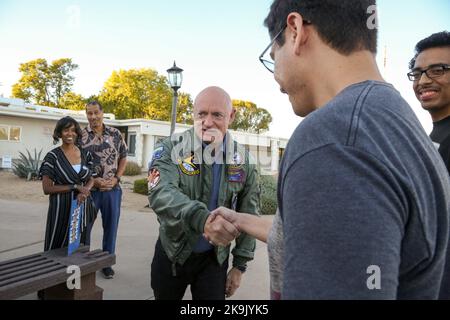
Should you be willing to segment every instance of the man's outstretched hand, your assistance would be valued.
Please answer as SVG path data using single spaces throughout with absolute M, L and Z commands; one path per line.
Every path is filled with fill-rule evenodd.
M 211 244 L 215 245 L 226 246 L 230 244 L 239 234 L 239 230 L 230 222 L 225 219 L 219 215 L 211 215 L 207 219 L 205 224 L 204 231 L 204 236 Z
M 224 218 L 226 220 L 231 223 L 237 228 L 238 228 L 238 223 L 239 213 L 238 213 L 235 211 L 225 207 L 219 207 L 211 212 L 211 215 L 215 218 L 216 216 L 220 216 Z

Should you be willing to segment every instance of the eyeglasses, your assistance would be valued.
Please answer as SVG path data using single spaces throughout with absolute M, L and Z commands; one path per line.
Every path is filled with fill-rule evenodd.
M 450 70 L 450 65 L 442 64 L 437 64 L 439 65 L 434 65 L 430 66 L 426 69 L 422 70 L 414 70 L 408 73 L 407 75 L 410 81 L 419 81 L 422 77 L 423 73 L 425 73 L 426 74 L 428 78 L 433 79 L 443 76 L 447 70 Z
M 260 62 L 272 73 L 274 73 L 274 64 L 275 64 L 272 58 L 268 53 L 267 58 L 263 57 L 269 52 L 270 53 L 271 50 L 269 50 L 273 45 L 279 36 L 283 33 L 287 26 L 286 24 L 274 37 L 268 46 L 267 46 L 259 57 Z M 303 25 L 307 25 L 311 24 L 311 21 L 307 20 L 303 20 Z
M 279 36 L 283 33 L 287 26 L 286 24 L 275 36 L 267 47 L 266 47 L 262 53 L 259 57 L 260 62 L 272 73 L 274 72 L 274 63 L 273 59 L 269 56 L 268 58 L 264 58 L 264 56 L 271 48 Z

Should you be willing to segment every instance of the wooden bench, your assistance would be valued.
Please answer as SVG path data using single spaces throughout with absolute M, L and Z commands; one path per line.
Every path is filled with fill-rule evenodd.
M 13 299 L 38 291 L 43 290 L 43 299 L 48 300 L 102 300 L 103 296 L 103 289 L 96 285 L 96 271 L 115 264 L 115 255 L 100 250 L 90 251 L 88 246 L 81 246 L 78 250 L 70 256 L 67 256 L 67 248 L 59 249 L 1 262 L 0 263 L 0 300 Z M 68 266 L 79 266 L 81 275 L 80 281 L 81 289 L 68 290 L 67 281 L 73 273 L 68 273 Z

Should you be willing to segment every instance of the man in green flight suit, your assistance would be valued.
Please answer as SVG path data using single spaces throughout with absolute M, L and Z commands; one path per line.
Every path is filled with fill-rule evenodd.
M 198 94 L 194 103 L 194 128 L 166 139 L 155 148 L 149 168 L 149 200 L 150 206 L 158 216 L 160 227 L 151 268 L 151 284 L 156 300 L 181 300 L 185 293 L 187 286 L 191 286 L 192 299 L 197 300 L 224 300 L 225 296 L 230 297 L 240 285 L 242 275 L 246 270 L 247 262 L 253 259 L 255 247 L 255 239 L 244 233 L 240 234 L 234 225 L 220 217 L 211 218 L 210 212 L 220 206 L 258 215 L 260 206 L 260 197 L 259 174 L 254 160 L 243 146 L 235 142 L 228 131 L 228 127 L 236 117 L 230 97 L 224 90 L 218 87 L 208 87 Z M 231 247 L 226 245 L 237 236 L 232 253 L 232 267 L 228 273 L 228 258 Z M 206 241 L 204 234 L 211 239 L 215 239 L 214 243 Z

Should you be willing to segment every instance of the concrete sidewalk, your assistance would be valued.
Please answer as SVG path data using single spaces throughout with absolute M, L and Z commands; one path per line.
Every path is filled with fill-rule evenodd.
M 149 208 L 144 208 L 138 211 L 122 210 L 119 227 L 116 253 L 117 261 L 114 267 L 116 274 L 113 280 L 106 280 L 98 272 L 97 277 L 97 284 L 104 289 L 104 299 L 113 300 L 123 299 L 142 300 L 155 299 L 150 284 L 150 266 L 154 251 L 154 247 L 158 236 L 158 223 L 155 215 Z M 47 203 L 34 203 L 4 200 L 0 199 L 0 261 L 10 259 L 43 251 L 43 244 L 47 212 Z M 243 276 L 241 286 L 230 300 L 267 300 L 269 296 L 269 274 L 266 244 L 257 241 L 257 245 L 254 260 L 250 262 L 247 271 Z M 101 218 L 100 213 L 93 230 L 91 245 L 92 250 L 100 248 L 102 235 Z M 36 299 L 36 295 L 31 294 L 20 299 Z M 185 299 L 192 299 L 188 288 Z M 267 220 L 272 217 L 262 217 Z

